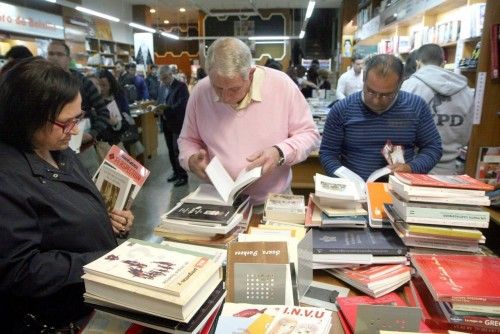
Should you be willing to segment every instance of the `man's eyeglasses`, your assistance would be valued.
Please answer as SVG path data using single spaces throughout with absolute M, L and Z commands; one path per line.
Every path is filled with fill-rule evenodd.
M 53 124 L 61 128 L 62 129 L 64 134 L 66 134 L 70 133 L 73 129 L 84 117 L 84 112 L 81 112 L 83 113 L 79 116 L 64 123 L 63 123 L 56 121 L 49 121 Z
M 394 99 L 397 95 L 398 94 L 398 90 L 388 93 L 379 93 L 372 90 L 366 87 L 364 89 L 366 95 L 372 98 L 374 98 L 376 97 L 380 99 L 386 100 L 390 100 Z

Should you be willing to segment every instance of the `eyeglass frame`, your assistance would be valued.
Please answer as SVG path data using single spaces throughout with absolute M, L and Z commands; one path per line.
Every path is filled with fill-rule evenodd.
M 64 123 L 60 122 L 53 120 L 55 121 L 50 120 L 49 122 L 61 128 L 62 129 L 64 134 L 69 134 L 73 129 L 73 128 L 81 122 L 85 115 L 85 111 L 82 111 L 80 115 Z
M 397 89 L 394 91 L 390 93 L 382 93 L 376 92 L 372 90 L 366 84 L 362 87 L 365 93 L 366 94 L 372 98 L 378 97 L 377 98 L 389 101 L 395 99 L 398 94 L 400 89 L 400 85 L 398 85 Z

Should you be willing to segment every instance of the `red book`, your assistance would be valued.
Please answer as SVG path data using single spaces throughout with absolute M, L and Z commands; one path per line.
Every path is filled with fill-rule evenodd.
M 489 256 L 440 254 L 411 254 L 411 261 L 425 282 L 435 300 L 465 304 L 492 305 L 500 305 L 500 290 L 498 279 L 500 276 L 500 258 Z
M 450 188 L 463 189 L 480 190 L 489 191 L 494 190 L 494 186 L 482 182 L 467 175 L 432 175 L 424 174 L 402 173 L 395 172 L 397 179 L 406 184 L 414 186 L 424 186 L 435 187 Z

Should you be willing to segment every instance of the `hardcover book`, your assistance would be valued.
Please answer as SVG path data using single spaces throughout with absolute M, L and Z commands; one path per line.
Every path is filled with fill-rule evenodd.
M 401 240 L 393 230 L 376 230 L 369 228 L 357 229 L 313 230 L 313 254 L 361 254 L 384 255 L 406 255 L 407 249 Z
M 401 173 L 396 172 L 395 175 L 397 179 L 406 184 L 417 186 L 422 186 L 463 189 L 478 190 L 490 191 L 494 189 L 493 185 L 486 184 L 467 175 L 435 175 L 423 174 Z
M 219 272 L 220 267 L 207 257 L 195 252 L 133 239 L 129 239 L 108 253 L 94 261 L 84 266 L 84 272 L 97 276 L 108 278 L 126 283 L 143 287 L 179 297 L 191 293 L 192 289 L 200 288 L 205 281 Z
M 462 255 L 415 254 L 411 254 L 411 261 L 425 282 L 435 300 L 456 303 L 460 303 L 486 305 L 500 305 L 500 290 L 498 287 L 498 278 L 500 274 L 500 259 L 492 256 Z

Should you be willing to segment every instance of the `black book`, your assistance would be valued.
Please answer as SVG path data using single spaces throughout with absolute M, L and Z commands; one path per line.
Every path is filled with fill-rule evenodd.
M 87 303 L 89 305 L 94 308 L 117 316 L 142 325 L 148 327 L 162 330 L 168 333 L 184 334 L 193 333 L 198 333 L 203 327 L 207 321 L 207 320 L 222 302 L 226 292 L 223 286 L 223 282 L 221 282 L 188 323 L 181 322 L 144 313 L 134 310 L 122 308 L 116 308 L 110 305 L 108 306 L 99 304 Z

